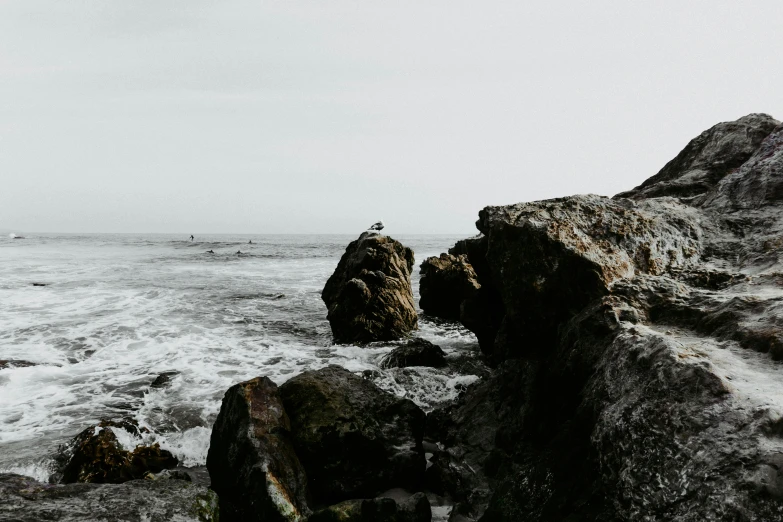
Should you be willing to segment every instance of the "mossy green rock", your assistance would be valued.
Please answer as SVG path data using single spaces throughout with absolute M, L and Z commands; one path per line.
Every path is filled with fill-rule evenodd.
M 426 463 L 422 443 L 425 413 L 410 400 L 399 398 L 378 388 L 375 384 L 356 375 L 341 367 L 333 365 L 316 371 L 307 371 L 291 379 L 280 387 L 282 399 L 291 421 L 291 431 L 296 452 L 308 475 L 310 489 L 316 501 L 321 504 L 330 504 L 352 498 L 371 498 L 388 489 L 399 487 L 415 491 L 422 483 Z

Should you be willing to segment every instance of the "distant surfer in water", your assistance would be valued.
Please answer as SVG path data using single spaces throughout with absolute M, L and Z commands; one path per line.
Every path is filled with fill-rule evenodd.
M 252 240 L 249 240 L 248 244 L 252 244 Z
M 194 236 L 192 234 L 190 237 L 191 242 L 192 241 L 194 240 Z
M 207 253 L 214 254 L 214 251 L 211 249 L 206 252 Z
M 243 254 L 242 253 L 239 249 L 236 254 L 239 255 Z

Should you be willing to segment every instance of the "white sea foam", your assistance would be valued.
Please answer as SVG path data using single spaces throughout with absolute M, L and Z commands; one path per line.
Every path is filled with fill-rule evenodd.
M 0 472 L 13 470 L 44 479 L 51 471 L 50 459 L 59 445 L 103 418 L 131 417 L 154 433 L 143 438 L 173 452 L 185 465 L 204 465 L 211 429 L 225 390 L 238 382 L 264 374 L 279 384 L 304 371 L 336 363 L 354 372 L 377 371 L 376 383 L 425 407 L 453 398 L 475 378 L 426 368 L 380 371 L 376 363 L 391 347 L 333 346 L 320 291 L 351 237 L 252 237 L 253 245 L 246 244 L 249 237 L 203 237 L 204 243 L 194 244 L 164 236 L 150 238 L 127 236 L 38 236 L 23 242 L 0 239 L 0 359 L 26 360 L 37 365 L 0 370 Z M 423 320 L 420 335 L 452 353 L 476 350 L 475 337 L 456 325 Z M 419 260 L 447 249 L 456 238 L 399 238 L 415 250 Z M 137 444 L 137 438 L 124 430 L 115 430 L 123 447 Z M 167 386 L 149 387 L 159 374 L 174 371 Z M 246 257 L 234 256 L 239 244 Z M 212 248 L 216 255 L 203 253 Z

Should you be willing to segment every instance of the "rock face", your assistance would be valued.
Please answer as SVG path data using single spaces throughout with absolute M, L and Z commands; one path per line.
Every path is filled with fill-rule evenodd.
M 450 254 L 441 254 L 440 256 L 427 258 L 421 265 L 420 297 L 420 307 L 428 314 L 446 319 L 460 320 L 464 301 L 475 298 L 480 289 L 477 276 L 466 255 L 455 256 Z
M 144 478 L 148 473 L 157 473 L 165 469 L 175 468 L 178 464 L 178 459 L 169 452 L 161 449 L 157 443 L 150 446 L 139 445 L 132 451 L 121 447 L 114 430 L 123 429 L 135 435 L 139 435 L 138 426 L 132 423 L 104 420 L 97 426 L 88 428 L 75 437 L 58 459 L 64 464 L 60 472 L 53 477 L 55 481 L 63 483 L 83 482 L 100 483 L 121 483 L 131 480 Z
M 338 366 L 330 366 L 317 371 L 307 371 L 291 379 L 280 387 L 283 403 L 290 417 L 294 447 L 307 473 L 311 491 L 316 502 L 323 504 L 332 504 L 346 499 L 371 498 L 381 492 L 394 487 L 416 490 L 423 482 L 425 462 L 422 440 L 426 415 L 410 400 L 402 399 L 381 390 L 374 384 Z
M 218 417 L 213 428 L 207 462 L 213 488 L 220 497 L 222 517 L 229 520 L 287 521 L 294 522 L 306 519 L 309 514 L 306 474 L 293 448 L 290 431 L 291 426 L 276 385 L 265 376 L 232 386 L 225 394 Z
M 175 521 L 188 522 L 217 522 L 219 518 L 217 495 L 205 486 L 181 480 L 135 480 L 119 484 L 78 484 L 56 485 L 40 483 L 31 478 L 12 474 L 0 474 L 0 521 L 27 522 L 38 522 L 46 520 L 55 520 L 59 522 L 81 522 L 87 520 L 103 520 L 117 522 L 136 522 L 140 521 L 159 522 Z
M 418 320 L 410 284 L 410 275 L 414 260 L 413 251 L 389 237 L 373 232 L 365 232 L 355 241 L 349 244 L 334 273 L 327 282 L 321 295 L 328 309 L 328 317 L 335 341 L 342 343 L 362 343 L 399 339 L 417 328 Z
M 396 367 L 401 368 L 413 366 L 441 367 L 446 366 L 445 354 L 441 348 L 426 340 L 418 338 L 410 340 L 404 344 L 394 349 L 380 361 L 379 366 L 386 369 Z
M 766 115 L 753 115 L 706 130 L 659 173 L 635 189 L 612 198 L 581 196 L 484 209 L 479 216 L 480 237 L 458 243 L 451 253 L 467 255 L 492 311 L 481 325 L 464 323 L 478 334 L 482 350 L 500 366 L 493 377 L 469 389 L 456 404 L 429 415 L 427 438 L 440 443 L 427 474 L 428 485 L 455 496 L 466 519 L 488 521 L 609 520 L 783 520 L 783 438 L 780 429 L 783 397 L 778 359 L 783 359 L 783 125 Z

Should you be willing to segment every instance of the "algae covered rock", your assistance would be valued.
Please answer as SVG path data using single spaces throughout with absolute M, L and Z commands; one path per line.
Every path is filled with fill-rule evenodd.
M 289 380 L 280 387 L 282 399 L 291 421 L 291 431 L 296 452 L 307 473 L 310 489 L 316 501 L 324 505 L 354 498 L 369 498 L 395 486 L 415 491 L 422 483 L 425 467 L 425 460 L 422 442 L 425 419 L 425 413 L 410 400 L 399 398 L 382 390 L 371 382 L 355 375 L 341 367 L 332 365 L 317 371 L 307 371 Z
M 343 343 L 362 343 L 399 339 L 418 327 L 418 319 L 409 278 L 414 260 L 413 251 L 392 238 L 373 232 L 365 232 L 355 241 L 349 244 L 334 273 L 328 280 L 322 292 L 322 298 L 328 309 L 328 317 L 335 341 Z
M 293 522 L 303 520 L 309 515 L 307 481 L 305 472 L 294 450 L 290 433 L 291 426 L 277 386 L 265 376 L 234 385 L 225 394 L 220 411 L 213 428 L 207 462 L 213 489 L 220 495 L 222 517 L 232 520 Z
M 158 473 L 165 469 L 176 468 L 179 460 L 168 451 L 161 449 L 157 443 L 149 446 L 140 445 L 131 451 L 122 447 L 114 431 L 118 429 L 125 430 L 134 435 L 139 436 L 138 426 L 128 421 L 116 421 L 104 420 L 97 426 L 88 428 L 75 437 L 58 458 L 64 465 L 60 471 L 53 476 L 55 480 L 64 483 L 81 482 L 104 483 L 120 483 L 131 480 L 144 478 L 148 473 Z

